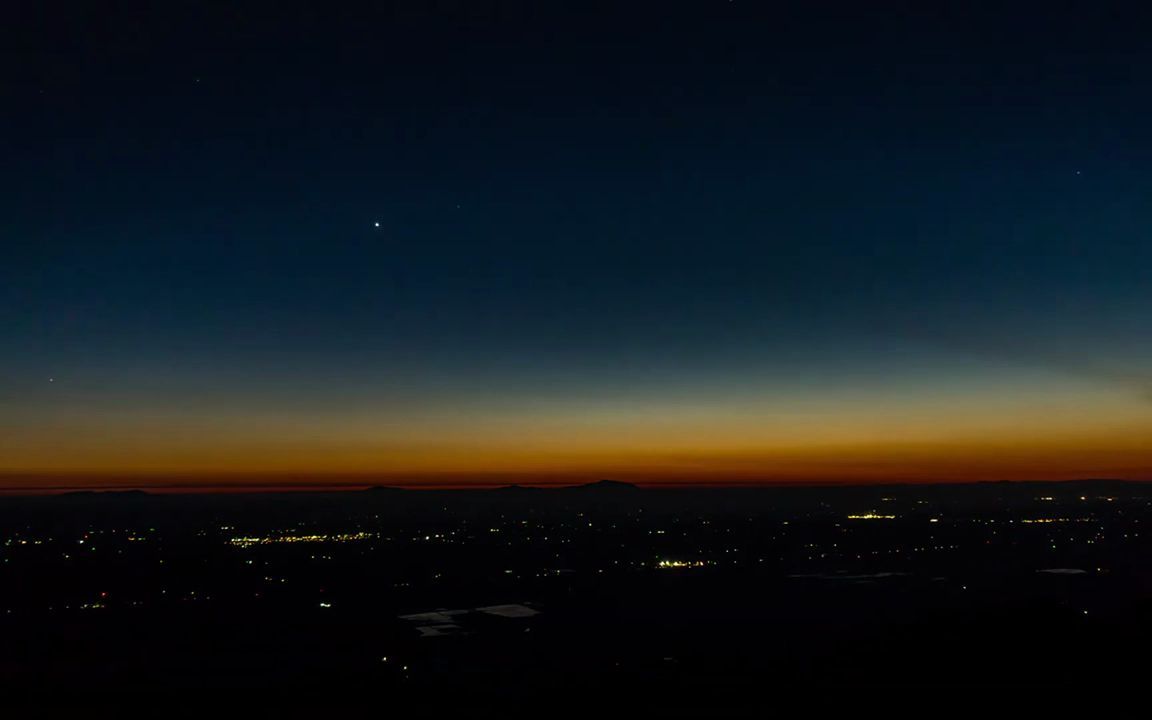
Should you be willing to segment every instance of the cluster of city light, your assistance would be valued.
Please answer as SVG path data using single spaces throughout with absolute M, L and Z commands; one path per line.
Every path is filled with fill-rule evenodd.
M 1092 518 L 1046 518 L 1024 519 L 1019 520 L 1019 522 L 1028 524 L 1041 523 L 1054 523 L 1077 522 L 1090 522 Z
M 245 536 L 229 538 L 227 542 L 231 545 L 244 548 L 260 545 L 291 543 L 336 543 L 361 541 L 377 537 L 377 534 L 362 531 L 350 533 L 298 535 L 254 536 Z
M 701 560 L 692 561 L 674 560 L 663 560 L 657 563 L 657 567 L 661 569 L 670 569 L 693 568 L 706 566 L 709 562 Z
M 846 519 L 855 520 L 864 520 L 895 519 L 897 515 L 885 515 L 873 513 L 866 513 L 868 514 L 848 515 Z

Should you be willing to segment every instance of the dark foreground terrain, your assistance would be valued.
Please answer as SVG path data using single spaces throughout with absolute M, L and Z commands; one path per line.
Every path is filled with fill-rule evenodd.
M 610 483 L 575 488 L 456 491 L 367 490 L 355 492 L 222 495 L 82 494 L 0 498 L 0 688 L 8 699 L 51 702 L 63 699 L 246 696 L 274 705 L 333 698 L 472 708 L 615 697 L 678 708 L 764 703 L 787 693 L 946 689 L 1139 687 L 1146 667 L 1131 656 L 1152 639 L 1152 488 L 1139 484 L 1089 480 L 1081 483 L 802 489 L 655 490 Z

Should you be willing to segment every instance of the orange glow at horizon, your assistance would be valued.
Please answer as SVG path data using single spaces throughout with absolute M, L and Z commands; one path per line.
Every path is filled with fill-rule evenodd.
M 915 390 L 898 394 L 791 398 L 784 401 L 753 397 L 709 397 L 698 401 L 657 398 L 591 398 L 549 403 L 515 403 L 402 413 L 349 409 L 338 412 L 271 412 L 163 413 L 148 408 L 104 413 L 59 413 L 8 426 L 0 457 L 0 486 L 8 488 L 196 485 L 210 487 L 295 484 L 365 484 L 434 485 L 574 483 L 606 478 L 653 484 L 846 483 L 1071 479 L 1093 477 L 1152 479 L 1152 406 L 1141 399 L 1098 389 L 1039 388 L 1011 393 L 993 388 L 930 394 Z
M 573 482 L 610 477 L 644 483 L 733 484 L 764 482 L 888 482 L 1071 479 L 1089 477 L 1152 479 L 1152 470 L 1147 431 L 1135 430 L 1094 435 L 1031 436 L 1027 435 L 911 441 L 869 441 L 799 444 L 638 444 L 630 446 L 527 444 L 521 447 L 435 443 L 376 447 L 325 444 L 247 443 L 210 449 L 159 445 L 66 456 L 36 466 L 4 467 L 2 486 L 33 487 L 43 480 L 21 481 L 21 476 L 75 478 L 77 486 L 107 484 L 109 477 L 134 478 L 163 486 L 168 478 L 200 478 L 204 483 L 275 484 L 285 477 L 337 482 L 396 482 L 409 485 L 520 482 Z

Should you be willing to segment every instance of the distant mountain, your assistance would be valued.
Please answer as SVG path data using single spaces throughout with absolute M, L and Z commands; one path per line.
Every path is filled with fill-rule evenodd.
M 533 487 L 516 484 L 509 485 L 495 488 L 496 491 L 504 493 L 513 493 L 522 494 L 539 492 L 540 488 Z
M 582 492 L 607 493 L 632 492 L 642 490 L 639 486 L 627 482 L 611 480 L 601 480 L 595 482 L 574 486 L 567 487 L 566 490 Z

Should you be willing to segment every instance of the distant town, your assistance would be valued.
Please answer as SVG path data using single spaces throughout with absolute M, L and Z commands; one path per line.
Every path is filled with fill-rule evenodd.
M 581 662 L 595 666 L 598 683 L 659 682 L 689 670 L 705 688 L 717 667 L 734 662 L 741 673 L 790 672 L 810 683 L 997 680 L 997 659 L 980 657 L 977 638 L 1010 627 L 1024 647 L 1053 649 L 1022 670 L 1040 682 L 1059 682 L 1066 671 L 1095 672 L 1103 666 L 1080 653 L 1120 629 L 1152 599 L 1152 571 L 1137 559 L 1148 556 L 1152 487 L 1140 483 L 1090 482 L 822 488 L 643 489 L 616 482 L 557 489 L 418 491 L 378 488 L 355 492 L 218 495 L 95 493 L 1 499 L 0 625 L 21 646 L 21 661 L 2 666 L 8 680 L 28 684 L 64 677 L 76 685 L 124 684 L 289 687 L 295 682 L 418 689 L 464 673 L 488 692 L 511 692 L 525 678 L 552 667 L 551 679 L 581 677 Z M 898 649 L 924 631 L 950 640 L 933 666 L 904 657 Z M 861 645 L 887 659 L 887 674 L 846 648 Z M 804 670 L 806 663 L 828 664 L 819 674 Z M 936 650 L 919 648 L 917 658 L 932 657 Z

